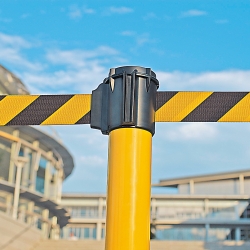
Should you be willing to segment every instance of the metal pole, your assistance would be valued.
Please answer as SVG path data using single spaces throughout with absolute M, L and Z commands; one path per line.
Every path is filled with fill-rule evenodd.
M 111 132 L 109 138 L 109 148 L 108 181 L 106 235 L 106 243 L 105 250 L 111 250 L 115 249 L 124 250 L 146 250 L 150 249 L 150 207 L 151 173 L 151 148 L 152 134 L 145 130 L 133 128 L 121 128 Z
M 150 207 L 151 173 L 151 165 L 152 137 L 155 131 L 155 125 L 154 120 L 155 110 L 156 92 L 159 84 L 155 74 L 150 68 L 146 68 L 134 66 L 127 66 L 118 68 L 111 69 L 109 75 L 97 89 L 92 92 L 91 113 L 91 127 L 101 130 L 103 134 L 109 134 L 108 180 L 107 199 L 106 236 L 105 250 L 149 250 L 150 246 Z

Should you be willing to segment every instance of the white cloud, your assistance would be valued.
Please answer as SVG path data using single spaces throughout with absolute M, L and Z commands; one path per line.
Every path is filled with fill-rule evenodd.
M 136 39 L 137 45 L 141 46 L 145 44 L 146 43 L 152 42 L 151 38 L 150 40 L 150 35 L 147 33 L 143 33 L 145 34 L 138 35 Z
M 221 20 L 216 20 L 215 23 L 220 24 L 225 24 L 229 22 L 227 19 L 219 19 Z
M 71 5 L 69 8 L 69 12 L 68 14 L 71 19 L 79 19 L 81 18 L 83 14 L 94 14 L 95 12 L 95 10 L 91 8 L 84 7 L 80 7 L 77 5 Z
M 218 133 L 218 132 L 215 126 L 207 123 L 187 123 L 187 124 L 176 126 L 172 130 L 168 131 L 166 135 L 167 139 L 174 140 L 172 141 L 189 140 L 206 140 L 210 139 L 215 138 Z
M 6 62 L 10 63 L 14 65 L 21 66 L 22 68 L 26 68 L 32 70 L 41 70 L 43 66 L 39 63 L 33 62 L 31 62 L 23 55 L 22 54 L 21 50 L 24 49 L 30 49 L 32 46 L 32 44 L 26 40 L 19 36 L 13 36 L 2 33 L 0 33 L 0 57 L 2 62 Z
M 87 67 L 88 66 L 90 62 L 85 60 L 87 60 L 97 58 L 102 58 L 102 57 L 118 55 L 119 53 L 118 51 L 110 47 L 104 46 L 100 46 L 93 50 L 69 50 L 65 51 L 57 49 L 48 51 L 47 55 L 46 53 L 46 58 L 47 58 L 49 62 L 56 64 L 61 64 L 69 65 L 75 68 L 83 67 Z
M 110 7 L 109 10 L 110 12 L 120 14 L 125 14 L 133 12 L 134 10 L 130 8 L 126 7 Z
M 191 90 L 201 91 L 199 90 L 218 91 L 248 91 L 250 82 L 250 70 L 238 70 L 228 70 L 213 72 L 207 72 L 195 73 L 175 71 L 173 72 L 156 72 L 158 80 L 160 81 L 160 90 L 178 90 L 180 91 Z
M 189 17 L 202 16 L 207 15 L 207 12 L 205 11 L 194 9 L 190 10 L 187 11 L 183 12 L 182 12 L 180 17 L 185 18 L 185 17 Z
M 31 47 L 31 43 L 27 41 L 21 37 L 19 36 L 15 36 L 9 35 L 2 33 L 0 33 L 0 46 L 11 46 L 17 48 L 29 48 Z
M 50 72 L 45 72 L 37 74 L 32 72 L 26 72 L 20 75 L 21 77 L 25 83 L 26 83 L 33 94 L 39 94 L 37 93 L 46 94 L 58 93 L 58 89 L 62 89 L 60 93 L 89 93 L 98 86 L 107 75 L 109 70 L 98 64 L 91 63 L 93 64 L 89 65 L 88 64 L 88 68 L 82 68 L 82 70 L 69 69 L 65 69 L 59 70 L 49 73 Z
M 20 16 L 22 17 L 20 18 L 25 19 L 31 15 L 27 13 L 25 13 Z
M 143 18 L 145 20 L 156 19 L 157 17 L 157 15 L 153 12 L 149 12 L 151 13 L 147 13 Z
M 82 17 L 82 10 L 76 5 L 72 5 L 71 7 L 70 5 L 69 12 L 68 14 L 71 19 L 78 19 Z
M 103 46 L 98 47 L 92 50 L 67 50 L 53 49 L 47 51 L 44 58 L 40 58 L 40 63 L 28 60 L 24 53 L 24 49 L 27 50 L 33 48 L 31 43 L 21 37 L 8 35 L 0 33 L 0 57 L 2 63 L 7 63 L 14 66 L 13 68 L 16 68 L 15 72 L 19 72 L 18 77 L 20 77 L 32 93 L 42 94 L 58 92 L 58 87 L 59 85 L 62 93 L 89 93 L 98 86 L 99 83 L 107 76 L 109 68 L 104 66 L 107 62 L 109 65 L 123 60 L 119 56 L 119 52 L 111 47 Z M 51 69 L 52 66 L 61 67 L 58 69 Z
M 21 75 L 24 82 L 28 84 L 30 90 L 34 93 L 52 93 L 60 86 L 62 93 L 91 93 L 91 91 L 97 87 L 108 74 L 108 68 L 104 66 L 107 63 L 111 64 L 120 60 L 118 51 L 110 47 L 101 46 L 92 50 L 61 50 L 57 49 L 48 51 L 46 55 L 46 63 L 57 66 L 60 64 L 61 68 L 52 72 L 41 72 L 38 74 L 31 72 L 25 72 Z
M 122 36 L 133 36 L 137 34 L 135 32 L 130 30 L 127 30 L 120 33 Z
M 96 155 L 90 155 L 92 156 L 87 155 L 89 156 L 81 156 L 80 158 L 81 164 L 83 164 L 85 166 L 89 166 L 102 167 L 106 167 L 107 163 L 107 162 L 106 158 L 103 158 Z
M 145 44 L 146 43 L 150 43 L 154 42 L 154 40 L 150 38 L 150 34 L 149 33 L 145 33 L 139 34 L 136 32 L 129 30 L 128 30 L 121 32 L 120 35 L 129 37 L 133 37 L 135 40 L 137 46 L 141 46 Z
M 95 12 L 95 10 L 90 8 L 84 7 L 83 10 L 84 13 L 89 14 L 94 14 Z

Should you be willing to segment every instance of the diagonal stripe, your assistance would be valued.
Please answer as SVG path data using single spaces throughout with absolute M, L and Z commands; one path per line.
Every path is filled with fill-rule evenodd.
M 17 115 L 29 105 L 33 102 L 39 97 L 38 95 L 34 96 L 29 95 L 21 96 L 9 95 L 0 101 L 0 125 L 5 125 L 12 119 Z
M 211 92 L 179 92 L 173 97 L 164 105 L 156 112 L 156 116 L 155 121 L 157 122 L 161 122 L 165 121 L 170 122 L 177 122 L 182 120 L 199 105 L 207 98 L 213 93 Z
M 90 111 L 91 96 L 90 94 L 86 94 L 84 95 L 75 95 L 68 101 L 50 116 L 43 122 L 41 123 L 42 125 L 59 124 L 74 124 L 85 115 Z
M 91 114 L 90 116 L 91 112 L 89 112 L 85 115 L 74 124 L 90 124 L 91 120 Z
M 156 95 L 156 110 L 160 109 L 165 103 L 169 101 L 172 97 L 178 93 L 177 91 L 160 91 L 162 92 L 157 92 Z
M 233 121 L 242 122 L 249 122 L 250 120 L 250 93 L 249 93 L 243 98 L 234 106 L 220 119 L 217 121 L 222 122 L 235 122 Z
M 225 114 L 244 97 L 246 96 L 248 92 L 214 92 L 209 98 L 200 105 L 184 119 L 181 121 L 188 122 L 216 122 Z
M 66 102 L 70 99 L 71 99 L 73 95 L 49 95 L 47 96 L 40 96 L 32 103 L 9 122 L 8 123 L 7 125 L 39 125 L 52 114 L 58 109 Z M 30 97 L 28 96 L 24 96 L 24 99 Z
M 6 97 L 6 95 L 0 95 L 0 101 Z

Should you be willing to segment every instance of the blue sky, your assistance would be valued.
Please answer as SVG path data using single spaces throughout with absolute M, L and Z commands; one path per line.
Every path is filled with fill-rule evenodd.
M 109 72 L 109 68 L 125 65 L 138 65 L 152 68 L 160 81 L 160 90 L 173 90 L 250 91 L 250 68 L 249 64 L 250 46 L 250 2 L 237 0 L 218 1 L 208 0 L 192 1 L 188 0 L 120 1 L 103 1 L 27 0 L 19 1 L 9 0 L 0 2 L 0 63 L 19 76 L 33 94 L 91 93 Z M 250 124 L 174 123 L 163 123 L 156 126 L 156 133 L 153 139 L 153 169 L 152 180 L 155 184 L 159 179 L 199 174 L 237 170 L 249 168 L 250 162 Z M 102 193 L 106 192 L 107 148 L 108 137 L 102 135 L 99 131 L 91 130 L 87 124 L 83 126 L 55 126 L 56 130 L 75 159 L 75 168 L 73 173 L 64 183 L 64 192 L 95 192 Z M 166 189 L 158 189 L 153 192 L 167 192 Z

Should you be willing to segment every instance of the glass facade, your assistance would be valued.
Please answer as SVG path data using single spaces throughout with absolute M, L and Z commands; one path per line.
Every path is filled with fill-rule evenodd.
M 78 207 L 72 207 L 71 210 L 71 217 L 74 218 L 98 218 L 98 207 L 90 206 L 82 206 Z
M 248 229 L 242 228 L 238 226 L 250 214 L 247 208 L 249 203 L 247 198 L 243 199 L 231 198 L 223 196 L 210 197 L 206 196 L 193 198 L 188 196 L 180 198 L 179 195 L 163 195 L 159 197 L 157 195 L 152 197 L 151 206 L 151 239 L 160 240 L 193 241 L 213 241 L 234 240 L 238 238 L 246 240 L 249 234 Z M 66 206 L 71 216 L 71 221 L 62 231 L 61 237 L 67 239 L 72 231 L 77 238 L 91 238 L 95 236 L 97 240 L 105 238 L 105 227 L 106 199 L 101 196 L 75 195 L 66 194 L 62 196 L 62 205 Z M 85 233 L 79 233 L 80 228 L 85 228 Z M 88 230 L 94 229 L 92 234 L 88 234 Z
M 69 239 L 73 236 L 77 238 L 78 239 L 96 239 L 96 227 L 68 227 L 61 230 L 61 238 L 68 239 Z
M 227 239 L 227 235 L 230 233 L 230 229 L 218 228 L 213 228 L 209 230 L 208 235 L 208 236 L 206 236 L 206 231 L 204 227 L 181 228 L 178 228 L 178 226 L 173 228 L 157 229 L 155 234 L 156 238 L 154 239 L 163 240 L 167 240 L 188 241 L 203 241 L 207 237 L 207 241 L 212 241 L 225 240 Z
M 16 179 L 17 171 L 17 161 L 22 163 L 20 184 L 22 190 L 27 198 L 23 198 L 22 192 L 19 196 L 18 207 L 16 216 L 18 220 L 32 225 L 43 231 L 44 237 L 55 237 L 55 233 L 51 234 L 51 231 L 56 230 L 59 232 L 59 224 L 54 225 L 54 228 L 51 227 L 53 218 L 55 214 L 50 213 L 48 208 L 44 205 L 42 207 L 36 206 L 36 201 L 38 204 L 41 199 L 41 195 L 44 196 L 46 192 L 52 201 L 57 202 L 57 198 L 61 196 L 61 188 L 57 188 L 59 184 L 61 186 L 63 175 L 56 174 L 62 170 L 62 165 L 59 165 L 59 161 L 62 162 L 60 155 L 53 159 L 54 154 L 51 154 L 51 148 L 45 151 L 46 147 L 34 147 L 30 141 L 24 140 L 27 136 L 12 127 L 2 127 L 0 133 L 0 182 L 3 180 L 8 182 L 1 183 L 3 190 L 0 190 L 0 211 L 12 217 L 13 217 L 13 189 L 8 187 L 9 184 L 12 188 L 18 180 Z M 23 163 L 21 159 L 26 159 Z M 57 165 L 57 169 L 53 167 Z M 30 196 L 32 200 L 28 200 Z M 42 226 L 46 224 L 48 226 Z M 40 193 L 38 196 L 37 192 Z

